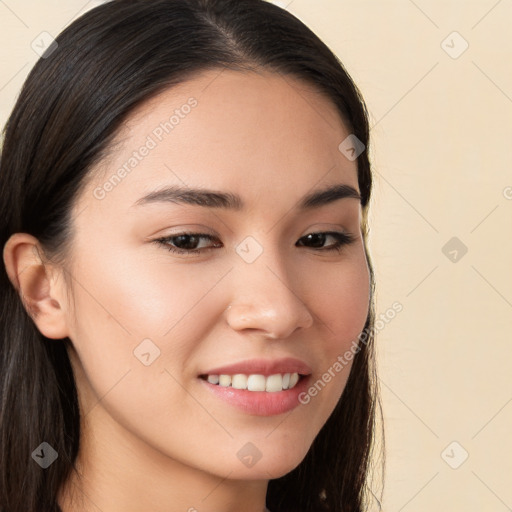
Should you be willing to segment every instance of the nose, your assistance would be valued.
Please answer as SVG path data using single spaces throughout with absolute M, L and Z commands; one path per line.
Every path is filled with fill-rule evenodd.
M 259 257 L 255 262 L 248 264 L 243 261 L 238 263 L 231 276 L 234 289 L 232 294 L 234 298 L 226 313 L 227 321 L 231 328 L 238 331 L 249 329 L 259 331 L 267 338 L 276 339 L 285 339 L 298 329 L 305 329 L 313 325 L 313 316 L 308 306 L 301 298 L 299 289 L 295 290 L 288 273 L 284 271 L 282 263 L 275 259 Z

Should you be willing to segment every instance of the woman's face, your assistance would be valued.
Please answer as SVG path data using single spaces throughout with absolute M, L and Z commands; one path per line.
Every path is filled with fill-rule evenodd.
M 349 359 L 340 371 L 339 361 L 363 330 L 369 307 L 369 275 L 361 234 L 361 206 L 357 197 L 326 196 L 303 206 L 307 196 L 335 185 L 346 185 L 358 192 L 357 165 L 337 148 L 349 134 L 330 101 L 295 79 L 265 72 L 260 74 L 212 70 L 167 91 L 140 107 L 126 122 L 113 151 L 98 166 L 74 206 L 74 231 L 68 267 L 70 301 L 66 313 L 82 410 L 95 435 L 136 460 L 169 461 L 225 477 L 240 479 L 267 479 L 282 476 L 300 463 L 341 396 L 352 365 Z M 305 373 L 292 391 L 244 391 L 207 382 L 223 372 L 228 375 Z M 282 378 L 250 377 L 251 385 L 282 389 Z M 187 189 L 215 191 L 228 197 L 209 196 L 198 201 Z M 341 239 L 336 233 L 350 233 L 354 241 L 335 249 Z M 244 386 L 244 377 L 235 377 L 236 386 Z M 307 392 L 316 383 L 316 394 Z

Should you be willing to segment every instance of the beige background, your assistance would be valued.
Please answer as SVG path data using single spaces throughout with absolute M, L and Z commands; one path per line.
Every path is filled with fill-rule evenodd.
M 371 113 L 375 186 L 371 217 L 371 250 L 377 278 L 377 314 L 383 314 L 397 300 L 404 309 L 378 333 L 379 359 L 387 442 L 387 466 L 383 508 L 387 512 L 475 511 L 498 512 L 512 509 L 512 440 L 508 433 L 512 422 L 512 240 L 512 41 L 510 27 L 512 4 L 506 1 L 376 0 L 290 0 L 277 2 L 302 19 L 336 52 L 361 89 Z M 0 122 L 4 123 L 28 71 L 38 58 L 30 45 L 44 30 L 55 36 L 78 14 L 100 3 L 81 0 L 0 0 Z

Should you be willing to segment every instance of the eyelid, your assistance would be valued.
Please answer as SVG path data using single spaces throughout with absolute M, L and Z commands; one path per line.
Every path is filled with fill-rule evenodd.
M 199 232 L 189 231 L 181 231 L 176 233 L 172 233 L 152 240 L 154 242 L 165 247 L 168 251 L 183 255 L 192 254 L 196 254 L 201 253 L 218 248 L 218 243 L 208 247 L 197 249 L 181 249 L 177 247 L 173 247 L 169 242 L 171 239 L 176 238 L 180 236 L 194 236 L 198 238 L 203 238 L 207 239 L 211 241 L 220 239 L 217 236 L 212 234 Z
M 350 245 L 357 240 L 358 236 L 346 231 L 335 231 L 331 230 L 329 231 L 313 231 L 306 234 L 300 237 L 299 241 L 306 237 L 310 235 L 317 235 L 319 234 L 327 236 L 331 236 L 337 240 L 337 244 L 332 245 L 334 246 L 326 246 L 326 248 L 311 248 L 320 252 L 327 252 L 330 247 L 334 250 L 336 249 L 336 246 L 341 249 L 344 246 Z
M 220 240 L 217 236 L 205 233 L 190 231 L 183 231 L 176 233 L 163 236 L 152 241 L 165 247 L 171 252 L 185 256 L 190 256 L 194 254 L 202 254 L 206 252 L 223 246 L 222 242 L 207 247 L 192 249 L 182 249 L 173 245 L 170 241 L 175 238 L 182 236 L 189 236 L 199 238 L 207 239 L 211 241 L 216 240 Z M 336 243 L 318 248 L 308 246 L 303 243 L 298 246 L 321 253 L 327 254 L 336 251 L 340 254 L 343 248 L 355 242 L 358 237 L 344 230 L 338 231 L 330 230 L 318 230 L 312 231 L 302 236 L 297 240 L 296 245 L 303 239 L 311 235 L 320 235 L 333 237 L 336 241 Z

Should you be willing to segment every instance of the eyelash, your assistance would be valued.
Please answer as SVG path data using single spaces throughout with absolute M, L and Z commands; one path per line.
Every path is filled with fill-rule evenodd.
M 154 242 L 167 248 L 171 252 L 179 254 L 196 254 L 208 251 L 219 247 L 218 245 L 213 247 L 208 247 L 200 249 L 181 249 L 171 245 L 170 242 L 176 238 L 183 236 L 188 236 L 202 238 L 212 241 L 216 239 L 214 236 L 204 233 L 182 232 L 171 236 L 155 239 Z M 343 247 L 353 243 L 357 239 L 352 234 L 345 232 L 328 231 L 324 232 L 312 232 L 298 240 L 301 240 L 311 235 L 326 235 L 334 237 L 336 239 L 336 243 L 331 245 L 326 248 L 311 248 L 314 250 L 322 252 L 329 252 L 334 251 L 341 252 Z

